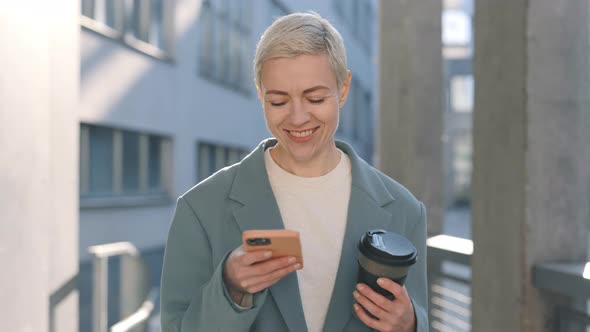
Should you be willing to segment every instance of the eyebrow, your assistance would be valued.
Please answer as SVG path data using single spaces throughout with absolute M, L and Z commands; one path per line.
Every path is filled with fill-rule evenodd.
M 305 94 L 313 92 L 319 90 L 329 90 L 329 88 L 324 86 L 319 85 L 311 88 L 309 88 L 303 91 L 303 94 Z M 288 93 L 283 91 L 277 90 L 270 90 L 266 92 L 265 95 L 272 94 L 282 95 L 286 96 L 289 94 Z

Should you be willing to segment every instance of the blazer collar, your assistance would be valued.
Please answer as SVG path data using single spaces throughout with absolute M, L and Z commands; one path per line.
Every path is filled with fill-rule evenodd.
M 346 153 L 351 161 L 352 183 L 347 222 L 339 265 L 331 300 L 324 327 L 324 331 L 342 331 L 352 314 L 353 292 L 356 282 L 356 258 L 358 254 L 356 244 L 361 235 L 367 231 L 368 219 L 372 225 L 382 225 L 386 227 L 391 221 L 391 214 L 382 208 L 395 200 L 383 183 L 374 169 L 361 159 L 347 143 L 336 141 L 337 147 Z M 230 191 L 229 198 L 243 205 L 233 212 L 238 225 L 242 231 L 253 229 L 283 229 L 284 225 L 280 215 L 280 211 L 269 182 L 264 161 L 264 150 L 277 144 L 276 139 L 266 139 L 240 163 Z M 290 331 L 307 331 L 296 273 L 291 273 L 269 289 Z
M 274 197 L 268 178 L 266 167 L 264 161 L 264 154 L 265 150 L 276 145 L 278 141 L 272 137 L 261 142 L 255 150 L 245 157 L 238 167 L 236 175 L 229 196 L 229 198 L 245 205 L 256 201 L 269 195 Z M 341 141 L 336 141 L 336 146 L 348 155 L 351 161 L 352 175 L 352 187 L 365 193 L 381 207 L 391 203 L 395 199 L 387 189 L 380 179 L 375 170 L 359 157 L 350 145 Z

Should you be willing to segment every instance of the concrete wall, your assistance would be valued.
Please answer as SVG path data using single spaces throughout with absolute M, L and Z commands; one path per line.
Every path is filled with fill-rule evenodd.
M 590 230 L 590 212 L 588 202 L 590 195 L 590 161 L 589 70 L 588 1 L 544 0 L 502 2 L 483 0 L 476 2 L 475 27 L 475 80 L 473 214 L 473 234 L 475 249 L 472 264 L 472 309 L 473 329 L 477 331 L 551 331 L 555 324 L 555 305 L 567 302 L 563 299 L 536 291 L 531 282 L 531 269 L 534 264 L 549 261 L 587 261 L 587 237 Z
M 78 236 L 77 200 L 78 138 L 76 104 L 78 95 L 79 45 L 78 2 L 55 3 L 39 0 L 24 0 L 0 6 L 0 43 L 4 45 L 0 54 L 0 121 L 0 207 L 2 214 L 0 221 L 0 259 L 2 266 L 0 277 L 0 311 L 2 315 L 2 330 L 19 332 L 38 331 L 77 331 L 77 293 L 73 291 L 78 264 L 77 240 Z
M 441 20 L 442 6 L 440 1 L 385 1 L 381 2 L 380 15 L 380 88 L 378 158 L 378 167 L 405 186 L 424 202 L 428 211 L 428 222 L 429 234 L 439 234 L 442 230 L 442 180 L 443 176 L 442 143 L 443 114 L 444 108 L 442 101 L 442 71 Z

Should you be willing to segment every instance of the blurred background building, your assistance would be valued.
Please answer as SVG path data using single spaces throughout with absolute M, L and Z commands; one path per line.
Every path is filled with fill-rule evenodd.
M 473 8 L 474 0 L 447 0 L 442 2 L 443 8 L 441 20 L 442 30 L 443 92 L 443 164 L 444 216 L 443 229 L 446 234 L 469 238 L 471 237 L 470 207 L 471 198 L 472 154 L 473 150 L 472 135 L 472 117 L 474 97 L 474 86 L 472 66 L 473 48 L 473 32 L 472 28 Z
M 254 84 L 253 61 L 255 47 L 259 37 L 275 18 L 291 12 L 314 10 L 334 22 L 346 41 L 348 61 L 353 77 L 350 96 L 342 112 L 337 137 L 351 143 L 363 158 L 372 162 L 374 150 L 377 30 L 376 21 L 376 2 L 371 0 L 354 1 L 212 0 L 173 1 L 155 0 L 146 1 L 82 0 L 80 18 L 80 101 L 78 110 L 80 121 L 80 330 L 89 330 L 90 324 L 92 266 L 88 246 L 128 240 L 137 247 L 150 266 L 150 287 L 159 287 L 161 264 L 167 232 L 177 197 L 222 167 L 238 162 L 263 139 L 269 136 Z M 117 287 L 111 287 L 109 325 L 119 321 Z M 119 273 L 117 259 L 111 261 L 111 280 L 116 286 Z

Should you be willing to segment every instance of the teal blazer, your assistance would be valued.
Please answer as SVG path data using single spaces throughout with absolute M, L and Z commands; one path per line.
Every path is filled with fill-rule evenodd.
M 163 332 L 224 332 L 251 331 L 260 332 L 307 332 L 296 273 L 291 273 L 270 288 L 253 295 L 253 309 L 241 311 L 229 299 L 223 283 L 223 269 L 226 255 L 241 244 L 241 232 L 252 229 L 280 229 L 284 227 L 279 210 L 268 179 L 264 161 L 264 151 L 278 142 L 272 138 L 264 141 L 239 163 L 223 169 L 197 185 L 179 198 L 169 233 L 165 251 L 161 289 L 161 326 Z M 426 217 L 424 205 L 402 186 L 365 162 L 345 143 L 337 141 L 336 145 L 350 157 L 352 169 L 352 185 L 346 230 L 336 280 L 323 331 L 330 332 L 372 331 L 353 314 L 353 293 L 357 278 L 357 241 L 367 230 L 378 228 L 389 230 L 406 236 L 418 249 L 418 261 L 410 271 L 405 285 L 413 302 L 418 332 L 428 332 L 426 262 Z

